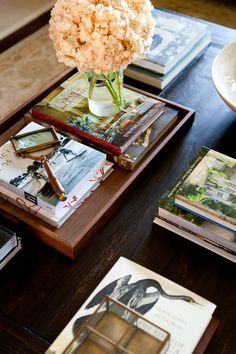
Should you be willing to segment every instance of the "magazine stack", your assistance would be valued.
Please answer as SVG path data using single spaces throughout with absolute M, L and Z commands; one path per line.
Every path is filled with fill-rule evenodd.
M 215 252 L 235 262 L 236 262 L 236 167 L 236 160 L 219 152 L 203 147 L 196 158 L 192 162 L 187 170 L 184 174 L 177 182 L 173 188 L 161 198 L 158 208 L 158 213 L 154 220 L 155 223 Z
M 129 65 L 125 72 L 126 76 L 133 79 L 150 85 L 158 88 L 163 89 L 171 82 L 208 47 L 211 42 L 211 36 L 206 25 L 194 19 L 178 14 L 171 13 L 157 9 L 153 9 L 153 17 L 156 22 L 155 31 L 151 48 L 144 59 L 138 60 Z

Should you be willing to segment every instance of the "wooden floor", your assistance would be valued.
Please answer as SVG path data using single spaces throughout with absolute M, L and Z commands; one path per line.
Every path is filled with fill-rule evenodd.
M 215 23 L 236 29 L 236 0 L 152 0 L 153 5 L 157 7 L 164 8 L 185 14 Z

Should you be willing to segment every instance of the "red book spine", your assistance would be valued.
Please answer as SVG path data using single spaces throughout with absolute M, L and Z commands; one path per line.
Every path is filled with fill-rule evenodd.
M 116 146 L 111 144 L 106 141 L 96 137 L 81 130 L 62 121 L 60 121 L 52 117 L 41 112 L 34 108 L 32 108 L 31 112 L 34 117 L 46 122 L 58 128 L 69 132 L 75 135 L 80 137 L 86 141 L 86 140 L 91 142 L 95 145 L 116 155 L 118 155 L 122 152 L 120 148 Z

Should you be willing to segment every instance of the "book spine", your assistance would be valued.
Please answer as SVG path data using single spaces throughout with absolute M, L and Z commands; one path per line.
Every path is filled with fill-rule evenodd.
M 181 225 L 177 224 L 174 222 L 159 216 L 153 220 L 157 225 L 158 223 L 158 219 L 162 220 L 166 223 L 171 225 L 176 228 L 180 230 L 182 230 L 187 233 L 194 238 L 200 239 L 209 244 L 214 245 L 214 246 L 227 252 L 228 253 L 236 256 L 236 251 L 224 245 L 223 245 L 215 240 L 212 240 L 189 229 Z
M 122 152 L 120 148 L 107 142 L 107 141 L 100 139 L 92 135 L 80 130 L 75 127 L 58 120 L 52 117 L 41 112 L 35 108 L 31 108 L 31 115 L 38 119 L 48 123 L 51 125 L 58 127 L 59 129 L 67 131 L 75 135 L 80 137 L 84 140 L 91 141 L 94 145 L 111 152 L 118 155 Z
M 157 104 L 152 105 L 154 106 L 153 107 L 149 109 L 147 113 L 143 114 L 141 118 L 140 119 L 139 126 L 140 128 L 133 134 L 132 139 L 131 139 L 125 144 L 121 150 L 123 152 L 149 127 L 151 125 L 163 114 L 165 104 L 161 102 Z M 141 125 L 140 123 L 141 121 Z
M 228 250 L 215 244 L 209 240 L 196 234 L 187 231 L 175 224 L 170 222 L 169 221 L 159 217 L 154 218 L 154 223 L 171 231 L 176 234 L 181 236 L 186 239 L 200 245 L 201 246 L 222 256 L 230 260 L 235 263 L 236 263 L 236 254 L 230 250 L 226 251 Z
M 119 166 L 128 171 L 131 171 L 135 168 L 135 164 L 130 161 L 129 161 L 124 157 L 121 155 L 119 156 L 113 156 L 113 161 Z
M 102 166 L 100 162 L 94 167 L 86 177 L 86 180 L 81 181 L 67 196 L 67 200 L 65 202 L 61 202 L 55 207 L 48 203 L 27 193 L 25 194 L 23 190 L 16 187 L 12 185 L 0 180 L 0 189 L 4 188 L 5 189 L 10 191 L 15 194 L 18 198 L 22 198 L 27 201 L 31 203 L 35 206 L 35 210 L 38 209 L 42 209 L 46 212 L 52 217 L 59 219 L 70 209 L 80 201 L 84 193 L 91 189 L 99 178 L 94 178 L 103 168 L 105 161 L 103 161 Z
M 23 198 L 31 202 L 40 208 L 42 208 L 50 214 L 52 215 L 50 216 L 55 216 L 56 210 L 53 206 L 32 195 L 28 193 L 25 193 L 23 189 L 20 189 L 14 186 L 13 185 L 2 180 L 0 180 L 0 187 L 7 188 L 5 189 L 9 190 L 17 195 L 18 197 Z
M 89 196 L 99 185 L 101 181 L 103 181 L 112 170 L 112 163 L 106 161 L 99 171 L 96 172 L 90 180 L 90 186 L 83 194 L 80 199 L 73 199 L 67 203 L 67 208 L 63 209 L 57 216 L 53 216 L 42 208 L 35 204 L 22 197 L 20 197 L 13 192 L 8 189 L 3 187 L 0 184 L 0 197 L 30 214 L 38 217 L 44 221 L 57 228 L 63 224 L 73 213 Z
M 59 220 L 52 216 L 40 207 L 22 197 L 20 197 L 0 186 L 0 196 L 2 199 L 7 201 L 21 209 L 34 216 L 36 216 L 51 225 L 55 227 L 57 227 L 60 225 Z

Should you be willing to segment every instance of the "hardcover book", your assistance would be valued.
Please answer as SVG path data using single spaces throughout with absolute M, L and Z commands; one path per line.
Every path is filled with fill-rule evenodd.
M 211 38 L 209 34 L 206 34 L 192 49 L 192 50 L 183 57 L 168 73 L 164 74 L 157 73 L 147 69 L 147 67 L 143 67 L 136 65 L 130 64 L 124 72 L 126 76 L 138 81 L 145 83 L 158 88 L 163 89 L 173 80 L 190 64 L 198 57 L 202 54 L 204 50 L 208 47 L 211 42 Z
M 106 161 L 102 167 L 96 173 L 77 193 L 72 196 L 73 197 L 64 204 L 63 208 L 59 210 L 53 215 L 38 205 L 31 201 L 14 193 L 11 189 L 8 189 L 0 185 L 0 197 L 4 200 L 6 200 L 11 203 L 30 214 L 39 218 L 51 225 L 57 228 L 61 226 L 81 205 L 100 184 L 112 171 L 113 163 Z
M 2 157 L 0 168 L 0 185 L 11 190 L 17 195 L 26 199 L 37 205 L 55 216 L 60 210 L 64 210 L 69 202 L 74 199 L 79 202 L 84 195 L 80 195 L 80 200 L 77 196 L 88 183 L 89 185 L 86 194 L 90 187 L 89 180 L 96 174 L 106 161 L 106 156 L 105 154 L 66 137 L 60 134 L 57 134 L 61 144 L 54 154 L 49 160 L 51 166 L 58 179 L 62 185 L 67 195 L 67 200 L 62 202 L 57 199 L 49 183 L 45 172 L 40 161 L 34 161 L 28 158 L 17 157 L 10 141 L 4 144 L 0 149 L 0 153 Z M 23 133 L 39 129 L 39 125 L 33 122 L 22 129 L 19 133 Z
M 218 152 L 204 147 L 201 150 L 197 159 L 190 167 L 186 174 L 186 177 L 177 192 L 175 199 L 175 203 L 182 208 L 213 222 L 236 232 L 236 160 Z
M 173 125 L 176 121 L 178 116 L 178 111 L 177 111 L 166 106 L 162 115 L 149 127 L 146 130 L 123 154 L 113 157 L 115 163 L 116 163 L 123 168 L 132 171 L 140 161 L 148 152 L 163 136 Z
M 15 233 L 7 228 L 3 227 L 5 226 L 0 225 L 0 261 L 9 253 L 11 249 L 17 246 L 17 237 Z
M 120 154 L 126 150 L 138 137 L 147 128 L 158 118 L 163 111 L 164 103 L 157 100 L 141 94 L 130 89 L 124 88 L 124 92 L 125 104 L 122 110 L 114 116 L 106 117 L 98 117 L 94 115 L 89 111 L 87 98 L 88 82 L 86 75 L 77 73 L 64 82 L 41 101 L 32 108 L 32 115 L 36 118 L 47 122 L 61 129 L 72 133 L 102 149 L 116 154 Z
M 152 14 L 156 22 L 152 44 L 148 53 L 146 54 L 145 59 L 135 61 L 134 64 L 161 74 L 166 74 L 183 58 L 189 53 L 190 53 L 193 47 L 206 35 L 207 29 L 206 25 L 191 18 L 157 9 L 153 9 Z
M 230 252 L 236 252 L 236 244 L 235 240 L 236 236 L 235 233 L 227 229 L 216 224 L 212 223 L 185 210 L 175 205 L 174 201 L 176 190 L 178 187 L 178 182 L 173 190 L 162 198 L 159 203 L 157 217 L 153 220 L 156 224 L 157 218 L 161 218 L 166 221 L 171 223 L 198 235 L 206 240 L 226 249 Z
M 188 228 L 174 222 L 161 217 L 162 216 L 158 216 L 154 218 L 154 223 L 170 231 L 175 234 L 179 235 L 186 239 L 211 251 L 235 263 L 236 263 L 236 253 L 230 249 L 224 246 L 223 246 L 216 242 L 212 241 L 208 238 L 204 237 L 201 235 L 189 229 Z
M 1 225 L 0 226 L 0 270 L 8 263 L 10 259 L 12 259 L 21 248 L 21 241 L 19 237 L 17 237 L 16 233 L 9 229 Z
M 214 304 L 181 286 L 125 258 L 121 257 L 115 264 L 67 325 L 47 351 L 46 354 L 61 354 L 69 343 L 80 326 L 97 307 L 106 294 L 123 303 L 132 309 L 140 313 L 146 318 L 172 334 L 169 348 L 167 352 L 169 354 L 177 353 L 182 354 L 192 353 L 197 345 L 212 318 L 213 313 L 216 307 Z

